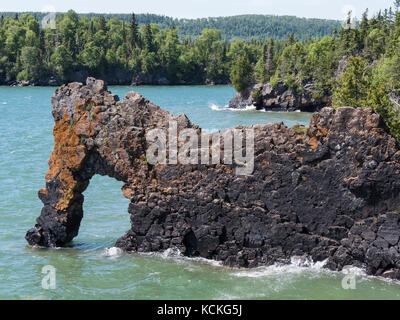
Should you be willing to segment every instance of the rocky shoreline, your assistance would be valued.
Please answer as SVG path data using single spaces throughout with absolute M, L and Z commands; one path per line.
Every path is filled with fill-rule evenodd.
M 159 75 L 148 75 L 143 73 L 135 74 L 124 71 L 113 72 L 102 78 L 106 83 L 111 86 L 117 85 L 130 86 L 152 85 L 154 86 L 163 85 L 167 86 L 172 85 L 230 85 L 230 80 L 222 81 L 224 80 L 215 81 L 207 79 L 204 81 L 183 81 L 183 80 L 176 82 L 168 80 L 166 77 Z M 85 82 L 89 76 L 88 72 L 77 72 L 69 76 L 66 82 L 55 76 L 44 79 L 26 81 L 10 80 L 0 79 L 0 85 L 15 87 L 36 86 L 51 86 L 58 87 L 69 82 Z
M 252 85 L 242 92 L 238 92 L 234 98 L 230 102 L 228 107 L 240 109 L 250 106 L 255 106 L 257 110 L 273 111 L 278 112 L 292 112 L 296 111 L 307 112 L 315 112 L 319 111 L 323 108 L 331 105 L 331 97 L 327 94 L 317 98 L 314 95 L 314 84 L 311 82 L 305 84 L 301 90 L 291 89 L 284 85 L 285 84 L 281 81 L 274 86 L 269 83 Z
M 35 226 L 27 232 L 26 239 L 30 245 L 50 247 L 64 246 L 77 235 L 83 215 L 83 194 L 93 174 L 107 175 L 125 183 L 121 191 L 130 201 L 131 229 L 116 242 L 116 246 L 128 252 L 157 252 L 176 247 L 185 255 L 217 260 L 228 266 L 251 268 L 280 262 L 289 263 L 292 256 L 309 256 L 315 261 L 327 261 L 325 267 L 336 271 L 348 265 L 365 267 L 368 274 L 400 279 L 400 148 L 379 115 L 369 109 L 325 108 L 314 114 L 308 128 L 297 126 L 289 128 L 282 123 L 253 126 L 255 161 L 253 175 L 241 176 L 235 175 L 236 164 L 202 165 L 150 165 L 146 159 L 146 133 L 155 128 L 167 129 L 171 119 L 178 122 L 178 132 L 190 128 L 200 132 L 200 128 L 189 121 L 185 115 L 173 116 L 136 93 L 128 93 L 123 101 L 108 91 L 103 81 L 87 78 L 87 84 L 73 83 L 57 89 L 52 99 L 52 110 L 55 121 L 54 134 L 55 146 L 49 162 L 50 169 L 46 175 L 46 187 L 38 192 L 44 206 Z M 235 128 L 244 131 L 246 127 Z

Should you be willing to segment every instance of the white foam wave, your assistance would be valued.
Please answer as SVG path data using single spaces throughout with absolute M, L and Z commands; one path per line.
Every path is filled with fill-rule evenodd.
M 380 281 L 390 284 L 400 285 L 400 281 L 395 279 L 386 278 L 381 276 L 368 275 L 365 269 L 360 268 L 352 266 L 345 266 L 340 273 L 344 274 L 345 275 L 352 275 L 357 277 L 358 281 L 369 281 L 378 279 Z
M 313 262 L 310 258 L 300 257 L 292 257 L 290 264 L 275 264 L 270 266 L 255 268 L 257 269 L 242 270 L 232 273 L 233 276 L 241 278 L 264 278 L 280 276 L 284 275 L 289 276 L 298 275 L 303 273 L 309 276 L 311 274 L 316 277 L 329 275 L 330 276 L 335 276 L 352 275 L 357 277 L 357 281 L 360 282 L 375 280 L 377 279 L 387 283 L 400 285 L 400 281 L 371 275 L 368 275 L 364 269 L 353 266 L 346 266 L 340 271 L 334 271 L 324 268 L 327 260 L 320 262 Z
M 214 104 L 210 104 L 212 105 L 209 105 L 209 107 L 211 110 L 218 111 L 222 111 L 227 109 L 228 107 L 229 106 L 221 107 Z
M 162 258 L 178 258 L 183 257 L 182 253 L 181 252 L 178 248 L 169 248 L 163 252 L 159 254 Z
M 2 102 L 1 104 L 3 105 L 7 105 L 7 102 Z
M 213 266 L 222 266 L 222 262 L 208 259 L 199 257 L 190 257 L 184 256 L 178 248 L 170 248 L 160 253 L 140 253 L 143 255 L 148 255 L 161 257 L 163 259 L 170 259 L 175 261 L 176 262 L 180 263 L 193 262 L 197 262 L 210 265 Z
M 186 258 L 191 261 L 198 262 L 206 264 L 217 267 L 221 267 L 223 266 L 221 261 L 212 260 L 199 257 L 195 258 Z
M 243 108 L 232 108 L 227 105 L 222 107 L 214 104 L 212 104 L 208 107 L 212 110 L 217 111 L 234 111 L 238 112 L 249 111 L 255 111 L 256 109 L 256 107 L 252 105 L 247 106 Z
M 252 278 L 266 277 L 279 275 L 286 274 L 295 274 L 302 273 L 308 271 L 319 271 L 323 270 L 324 265 L 326 264 L 327 260 L 320 262 L 313 262 L 310 258 L 300 257 L 291 257 L 291 264 L 276 264 L 269 266 L 265 267 L 261 267 L 254 269 L 240 271 L 233 273 L 233 276 L 239 277 Z
M 112 258 L 120 257 L 123 253 L 123 252 L 120 248 L 114 247 L 110 247 L 112 248 L 106 248 L 102 254 L 103 257 L 114 257 Z
M 341 272 L 334 271 L 324 268 L 328 260 L 328 259 L 318 262 L 314 262 L 311 258 L 303 256 L 293 256 L 291 260 L 290 264 L 277 263 L 270 266 L 260 267 L 253 269 L 240 269 L 230 268 L 232 276 L 240 278 L 265 278 L 286 275 L 290 278 L 294 275 L 298 275 L 303 273 L 309 275 L 311 274 L 317 277 L 324 275 L 328 275 L 333 276 L 342 274 L 343 275 L 354 275 L 358 277 L 360 281 L 366 281 L 376 279 L 393 284 L 397 284 L 400 285 L 400 281 L 368 275 L 364 269 L 352 266 L 345 266 Z M 175 261 L 180 264 L 182 263 L 186 264 L 191 262 L 205 264 L 215 267 L 225 268 L 221 261 L 207 259 L 200 257 L 190 257 L 184 256 L 178 248 L 173 247 L 162 252 L 154 253 L 155 252 L 140 253 L 140 255 L 147 256 L 154 256 Z M 112 257 L 114 258 L 122 256 L 123 252 L 120 248 L 112 247 L 110 248 L 106 248 L 102 255 L 104 257 Z M 236 296 L 226 296 L 227 299 L 236 298 Z M 190 270 L 190 263 L 188 267 Z

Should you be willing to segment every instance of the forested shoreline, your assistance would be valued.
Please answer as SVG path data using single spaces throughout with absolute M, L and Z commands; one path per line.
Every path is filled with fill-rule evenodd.
M 372 108 L 377 112 L 382 115 L 394 135 L 400 139 L 400 0 L 396 0 L 393 8 L 382 11 L 371 17 L 368 16 L 368 10 L 364 12 L 361 21 L 358 23 L 352 19 L 350 14 L 340 30 L 336 31 L 331 35 L 315 41 L 297 41 L 291 36 L 283 47 L 272 40 L 261 45 L 262 51 L 256 62 L 249 49 L 243 51 L 236 63 L 232 66 L 231 75 L 232 82 L 240 97 L 241 93 L 246 94 L 250 91 L 252 101 L 261 101 L 265 99 L 259 85 L 253 85 L 269 83 L 271 87 L 284 86 L 295 92 L 304 92 L 305 88 L 313 87 L 312 95 L 314 99 L 329 98 L 333 107 L 347 106 L 351 107 Z
M 84 81 L 88 75 L 104 79 L 110 84 L 230 84 L 231 69 L 244 50 L 249 55 L 252 62 L 256 62 L 266 41 L 256 40 L 260 36 L 260 32 L 247 41 L 239 40 L 230 41 L 224 40 L 221 30 L 205 28 L 198 37 L 179 37 L 179 29 L 174 26 L 174 20 L 169 20 L 165 17 L 159 21 L 150 15 L 146 21 L 153 20 L 164 24 L 160 26 L 153 23 L 139 24 L 137 16 L 131 14 L 129 20 L 100 15 L 92 16 L 80 15 L 70 10 L 67 14 L 57 14 L 56 29 L 42 29 L 40 23 L 42 16 L 34 14 L 11 14 L 0 16 L 0 83 L 11 85 L 58 85 L 72 81 Z M 269 31 L 271 35 L 276 36 L 275 44 L 277 52 L 286 45 L 288 34 L 294 39 L 295 33 L 287 33 L 291 30 L 295 30 L 294 21 L 297 21 L 298 30 L 296 34 L 302 39 L 311 36 L 304 30 L 309 24 L 302 25 L 299 21 L 309 21 L 292 17 L 272 17 L 270 19 L 282 19 L 282 23 Z M 318 20 L 323 27 L 307 30 L 315 37 L 320 39 L 322 35 L 330 33 L 334 24 L 328 21 Z M 249 16 L 238 16 L 232 24 L 240 24 L 242 19 L 249 19 Z M 241 27 L 247 29 L 251 27 L 251 21 Z M 219 25 L 210 23 L 210 18 L 204 25 Z M 230 26 L 226 21 L 225 30 Z M 314 41 L 309 38 L 308 42 Z
M 131 14 L 129 23 L 115 17 L 107 19 L 103 16 L 80 16 L 72 10 L 65 14 L 58 15 L 55 29 L 42 29 L 38 18 L 28 14 L 0 17 L 0 84 L 15 85 L 58 85 L 73 81 L 84 81 L 88 75 L 101 78 L 112 84 L 138 85 L 143 84 L 232 84 L 239 93 L 258 83 L 282 84 L 291 89 L 299 92 L 312 82 L 313 98 L 331 97 L 333 106 L 372 107 L 383 116 L 394 134 L 400 137 L 400 0 L 396 0 L 393 8 L 386 9 L 371 17 L 365 11 L 359 23 L 350 17 L 340 27 L 321 39 L 298 40 L 293 32 L 287 39 L 255 40 L 257 39 L 225 41 L 219 29 L 204 29 L 198 38 L 180 39 L 177 27 L 161 28 L 156 24 L 139 25 L 135 15 Z M 262 98 L 261 93 L 256 91 L 252 95 Z

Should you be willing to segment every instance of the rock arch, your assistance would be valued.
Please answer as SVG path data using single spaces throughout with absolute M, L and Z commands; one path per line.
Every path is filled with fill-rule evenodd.
M 369 273 L 400 278 L 400 174 L 400 153 L 398 144 L 390 134 L 381 117 L 370 110 L 343 108 L 337 110 L 326 108 L 314 114 L 308 129 L 298 127 L 288 128 L 281 123 L 253 126 L 255 137 L 255 165 L 253 174 L 248 176 L 235 176 L 234 165 L 222 164 L 209 166 L 199 165 L 150 165 L 145 156 L 147 148 L 146 133 L 153 128 L 167 129 L 170 119 L 178 121 L 178 131 L 187 128 L 200 129 L 183 116 L 174 117 L 136 93 L 128 93 L 122 102 L 108 91 L 103 81 L 88 78 L 86 85 L 77 82 L 57 89 L 52 99 L 52 110 L 55 121 L 54 134 L 54 149 L 49 162 L 50 169 L 46 176 L 46 187 L 38 192 L 44 206 L 35 226 L 26 233 L 28 244 L 52 247 L 65 245 L 77 235 L 82 217 L 83 192 L 94 174 L 107 175 L 123 182 L 122 194 L 130 200 L 131 229 L 115 245 L 127 251 L 158 251 L 177 246 L 184 254 L 219 260 L 230 266 L 253 267 L 288 261 L 293 256 L 306 255 L 317 261 L 327 260 L 326 268 L 338 270 L 347 265 L 366 266 Z
M 54 149 L 48 164 L 50 168 L 46 176 L 46 188 L 39 190 L 39 197 L 44 205 L 36 226 L 27 233 L 27 239 L 30 244 L 52 247 L 62 246 L 69 242 L 77 235 L 83 214 L 82 206 L 84 198 L 82 194 L 88 186 L 90 180 L 95 174 L 106 175 L 125 183 L 123 190 L 125 196 L 129 198 L 129 193 L 133 188 L 148 179 L 149 171 L 149 166 L 143 162 L 143 157 L 146 153 L 144 139 L 146 129 L 156 123 L 162 126 L 169 115 L 167 112 L 150 103 L 138 94 L 132 93 L 127 95 L 123 103 L 119 102 L 119 97 L 108 92 L 103 81 L 88 78 L 86 86 L 79 83 L 74 83 L 57 89 L 52 99 L 52 111 L 55 122 L 54 131 Z

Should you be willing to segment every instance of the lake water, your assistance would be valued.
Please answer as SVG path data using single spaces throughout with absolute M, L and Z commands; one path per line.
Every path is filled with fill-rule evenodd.
M 48 169 L 47 163 L 53 147 L 51 106 L 50 98 L 55 89 L 27 87 L 23 88 L 0 87 L 0 299 L 400 299 L 400 283 L 367 276 L 361 270 L 353 269 L 342 273 L 326 271 L 318 264 L 304 264 L 294 260 L 291 265 L 266 267 L 253 270 L 229 269 L 211 261 L 184 258 L 172 250 L 156 255 L 122 254 L 112 247 L 114 242 L 129 229 L 128 200 L 123 197 L 120 189 L 123 184 L 106 177 L 94 177 L 85 195 L 84 216 L 79 234 L 69 248 L 54 250 L 29 248 L 24 238 L 26 231 L 33 226 L 43 205 L 37 197 L 37 191 L 44 186 L 44 176 Z M 297 122 L 308 125 L 311 115 L 303 113 L 274 113 L 251 111 L 231 111 L 225 107 L 235 91 L 229 86 L 205 87 L 145 87 L 110 87 L 111 91 L 123 97 L 127 92 L 133 90 L 141 92 L 145 97 L 174 114 L 185 113 L 193 122 L 210 131 L 242 124 L 246 125 L 282 121 L 291 126 Z M 42 289 L 42 268 L 47 265 L 56 267 L 56 290 L 46 290 Z M 356 290 L 343 290 L 342 281 L 346 274 L 353 274 L 356 280 Z

